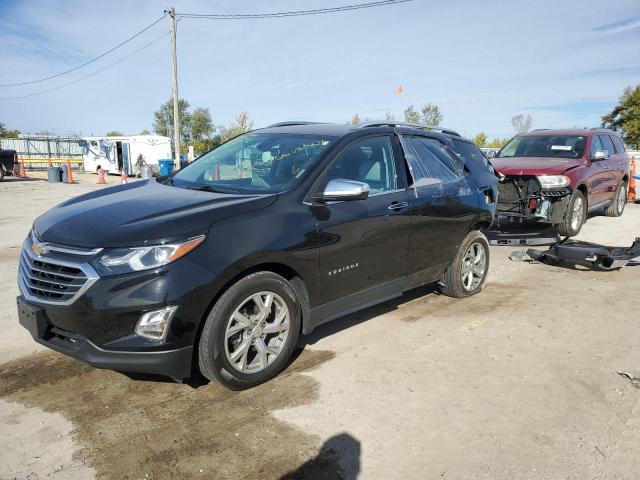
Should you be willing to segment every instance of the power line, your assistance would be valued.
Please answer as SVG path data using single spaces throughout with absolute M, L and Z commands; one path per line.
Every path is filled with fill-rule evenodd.
M 252 19 L 275 18 L 298 16 L 312 15 L 332 13 L 370 8 L 409 2 L 414 0 L 382 0 L 366 3 L 309 10 L 291 11 L 268 13 L 246 14 L 206 14 L 184 13 L 178 13 L 177 16 L 185 18 L 198 18 L 218 20 L 237 20 Z
M 105 52 L 77 66 L 62 72 L 46 77 L 35 80 L 15 83 L 0 84 L 0 87 L 21 86 L 43 82 L 73 72 L 96 61 L 128 43 L 152 27 L 165 18 L 165 14 L 152 23 L 130 37 L 124 41 Z M 22 97 L 11 97 L 14 98 L 24 98 Z
M 126 56 L 113 63 L 110 64 L 92 73 L 76 79 L 67 83 L 45 90 L 24 95 L 11 97 L 0 97 L 0 101 L 26 98 L 47 93 L 52 92 L 94 76 L 116 65 L 121 63 L 156 43 L 168 35 L 170 34 L 167 32 Z

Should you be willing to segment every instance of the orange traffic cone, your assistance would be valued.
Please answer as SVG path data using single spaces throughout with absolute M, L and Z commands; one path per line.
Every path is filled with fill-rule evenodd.
M 26 171 L 25 167 L 24 158 L 21 158 L 20 173 L 20 177 L 26 177 Z
M 104 170 L 101 168 L 99 168 L 98 171 L 98 180 L 97 184 L 106 184 L 105 176 L 104 174 Z
M 121 175 L 120 180 L 121 178 L 121 184 L 127 184 L 127 177 L 124 171 L 125 170 L 121 170 Z
M 74 182 L 71 166 L 70 162 L 67 158 L 66 165 L 66 172 L 67 174 L 66 183 L 73 184 Z
M 636 202 L 636 192 L 635 185 L 636 183 L 634 175 L 635 175 L 635 157 L 631 157 L 630 164 L 630 173 L 628 193 L 627 200 L 629 202 Z

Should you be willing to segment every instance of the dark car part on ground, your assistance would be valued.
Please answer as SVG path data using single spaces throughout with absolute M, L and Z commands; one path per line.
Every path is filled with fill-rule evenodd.
M 495 224 L 483 231 L 490 245 L 503 246 L 512 246 L 525 245 L 534 246 L 551 245 L 561 241 L 556 226 L 550 224 L 526 222 L 520 223 L 511 223 L 499 226 Z
M 640 237 L 637 237 L 630 247 L 617 247 L 603 246 L 598 244 L 574 240 L 566 239 L 553 245 L 546 251 L 530 249 L 525 252 L 521 251 L 513 252 L 510 258 L 515 261 L 521 261 L 538 262 L 556 266 L 563 266 L 573 268 L 580 266 L 597 271 L 607 271 L 619 269 L 629 264 L 636 265 L 635 258 L 640 257 Z
M 232 388 L 246 388 L 270 379 L 287 366 L 299 336 L 328 321 L 393 298 L 416 286 L 438 282 L 442 293 L 462 298 L 481 292 L 490 265 L 486 238 L 478 231 L 491 225 L 496 208 L 497 177 L 477 146 L 453 133 L 393 124 L 356 126 L 291 123 L 250 132 L 228 141 L 170 176 L 97 190 L 69 200 L 39 216 L 24 244 L 19 267 L 19 320 L 39 343 L 97 367 L 186 378 L 195 370 Z

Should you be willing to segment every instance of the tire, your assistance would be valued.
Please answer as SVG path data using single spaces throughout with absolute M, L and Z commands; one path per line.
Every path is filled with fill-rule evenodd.
M 234 391 L 253 387 L 274 377 L 285 368 L 296 346 L 301 328 L 301 309 L 293 287 L 281 276 L 271 272 L 257 272 L 241 279 L 224 292 L 212 308 L 205 322 L 198 348 L 198 362 L 201 373 L 210 380 L 219 382 Z M 288 323 L 286 334 L 280 330 L 272 331 L 277 328 L 284 329 Z M 260 308 L 255 298 L 259 298 L 262 303 Z M 262 328 L 269 329 L 269 333 L 262 332 Z M 265 307 L 269 303 L 268 314 Z M 271 301 L 267 300 L 270 293 Z
M 586 220 L 586 211 L 587 209 L 585 195 L 579 190 L 575 190 L 571 196 L 565 215 L 564 220 L 557 227 L 558 233 L 563 237 L 572 237 L 577 235 L 580 231 L 582 226 Z
M 4 170 L 0 165 L 0 181 L 1 183 L 4 179 L 5 174 Z
M 627 201 L 627 191 L 626 182 L 621 181 L 616 190 L 615 195 L 611 204 L 607 205 L 604 210 L 606 216 L 613 217 L 618 217 L 622 215 L 624 211 Z
M 461 244 L 454 259 L 445 272 L 440 282 L 440 291 L 445 295 L 456 298 L 462 298 L 471 296 L 480 292 L 484 285 L 488 272 L 490 260 L 490 253 L 488 241 L 484 235 L 478 231 L 470 231 Z M 482 259 L 477 256 L 482 254 Z M 469 281 L 469 275 L 471 275 L 471 281 Z

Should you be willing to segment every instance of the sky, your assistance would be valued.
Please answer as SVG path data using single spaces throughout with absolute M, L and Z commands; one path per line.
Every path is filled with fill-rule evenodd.
M 531 114 L 534 128 L 590 127 L 599 125 L 601 116 L 610 111 L 626 86 L 640 84 L 640 0 L 584 1 L 568 0 L 536 1 L 414 0 L 407 3 L 324 15 L 250 20 L 182 19 L 178 24 L 177 48 L 180 96 L 194 107 L 209 107 L 214 124 L 229 124 L 239 112 L 247 111 L 258 128 L 284 119 L 346 123 L 357 112 L 362 119 L 383 119 L 388 110 L 400 120 L 407 105 L 437 104 L 445 115 L 442 124 L 469 137 L 484 131 L 490 138 L 514 135 L 510 120 L 516 114 Z M 0 123 L 27 133 L 49 129 L 58 134 L 102 134 L 115 129 L 131 135 L 153 127 L 153 112 L 171 96 L 171 51 L 167 17 L 125 46 L 79 70 L 44 82 L 14 87 L 0 87 Z M 60 73 L 105 52 L 162 16 L 168 1 L 0 0 L 0 84 L 29 81 Z M 174 0 L 177 13 L 261 13 L 342 6 L 367 0 L 243 0 Z M 55 91 L 20 99 L 6 99 L 60 87 Z M 158 38 L 150 47 L 130 55 Z M 402 84 L 405 93 L 394 92 Z

